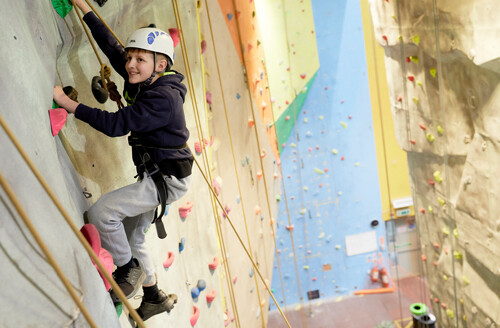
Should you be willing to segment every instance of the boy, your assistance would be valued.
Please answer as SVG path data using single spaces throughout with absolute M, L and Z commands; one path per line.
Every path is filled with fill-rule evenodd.
M 138 313 L 144 321 L 156 314 L 166 311 L 170 312 L 177 300 L 177 295 L 167 295 L 158 288 L 154 267 L 145 247 L 145 232 L 155 218 L 155 210 L 161 203 L 163 216 L 165 203 L 169 204 L 183 196 L 188 188 L 193 160 L 192 154 L 186 144 L 189 136 L 184 117 L 183 104 L 187 88 L 181 83 L 183 75 L 169 69 L 174 60 L 174 46 L 169 34 L 155 28 L 142 28 L 133 33 L 127 41 L 125 48 L 121 47 L 104 25 L 82 0 L 72 0 L 84 12 L 84 20 L 89 27 L 96 42 L 109 59 L 113 67 L 125 80 L 124 95 L 128 105 L 114 113 L 104 111 L 81 104 L 68 98 L 59 86 L 54 87 L 53 98 L 62 107 L 99 131 L 111 137 L 123 136 L 131 132 L 129 139 L 132 149 L 132 155 L 140 181 L 103 195 L 87 212 L 88 221 L 96 226 L 101 236 L 103 247 L 111 253 L 117 268 L 113 274 L 114 278 L 127 297 L 131 298 L 142 285 L 144 294 Z M 159 236 L 161 231 L 157 225 Z

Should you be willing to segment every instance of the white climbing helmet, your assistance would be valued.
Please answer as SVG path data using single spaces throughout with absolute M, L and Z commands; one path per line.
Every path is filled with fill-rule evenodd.
M 135 31 L 128 39 L 126 43 L 125 48 L 136 48 L 146 50 L 157 53 L 163 54 L 169 57 L 173 65 L 174 61 L 174 45 L 172 39 L 168 33 L 156 28 L 141 28 Z

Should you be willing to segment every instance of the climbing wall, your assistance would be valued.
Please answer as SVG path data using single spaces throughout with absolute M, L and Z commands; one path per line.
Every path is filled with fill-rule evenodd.
M 420 2 L 370 1 L 377 42 L 385 48 L 387 75 L 397 138 L 400 146 L 407 152 L 414 200 L 417 211 L 417 223 L 421 238 L 423 267 L 428 280 L 434 312 L 440 327 L 496 327 L 500 322 L 500 292 L 499 229 L 498 218 L 500 209 L 495 199 L 500 192 L 495 177 L 498 173 L 499 143 L 498 128 L 499 81 L 497 32 L 499 28 L 495 14 L 499 8 L 497 3 L 492 1 L 429 1 Z
M 183 2 L 179 7 L 185 46 L 177 45 L 174 68 L 191 80 L 185 106 L 186 119 L 192 136 L 188 142 L 202 168 L 195 166 L 189 192 L 170 207 L 164 220 L 169 237 L 159 241 L 153 227 L 147 234 L 146 239 L 156 268 L 160 289 L 178 294 L 179 302 L 171 313 L 158 315 L 147 321 L 148 327 L 174 326 L 178 327 L 245 326 L 245 321 L 256 327 L 265 323 L 269 298 L 262 281 L 270 283 L 272 270 L 273 231 L 277 209 L 276 201 L 268 199 L 278 193 L 279 186 L 274 178 L 276 162 L 261 119 L 254 119 L 250 129 L 248 119 L 255 104 L 247 92 L 243 70 L 236 51 L 227 51 L 230 38 L 217 3 L 211 9 L 217 20 L 217 42 L 205 42 L 210 34 L 205 7 L 196 1 Z M 132 164 L 130 150 L 125 138 L 108 138 L 69 115 L 65 125 L 56 137 L 52 137 L 47 111 L 52 105 L 53 84 L 72 85 L 77 89 L 79 102 L 116 112 L 116 103 L 109 101 L 101 105 L 94 99 L 90 89 L 92 77 L 99 74 L 100 65 L 74 11 L 62 19 L 49 2 L 28 4 L 14 2 L 5 4 L 2 18 L 8 24 L 0 39 L 11 51 L 2 54 L 2 85 L 4 104 L 0 113 L 34 164 L 78 227 L 83 225 L 82 213 L 104 193 L 134 181 L 135 170 Z M 1 326 L 25 327 L 85 326 L 86 322 L 19 218 L 3 187 L 0 191 L 2 222 L 0 252 L 3 265 L 0 271 L 5 281 L 1 301 Z M 4 131 L 0 129 L 1 151 L 0 170 L 54 256 L 99 327 L 126 327 L 128 323 L 124 315 L 119 318 L 91 261 L 33 175 Z M 138 27 L 154 23 L 162 29 L 178 28 L 172 4 L 157 0 L 144 3 L 125 1 L 109 1 L 102 8 L 92 2 L 104 19 L 122 41 Z M 220 59 L 225 65 L 222 78 L 228 77 L 223 86 L 227 95 L 227 107 L 233 110 L 230 123 L 235 150 L 229 152 L 229 138 L 214 61 L 213 43 L 220 46 Z M 242 236 L 245 247 L 255 246 L 250 253 L 264 278 L 259 280 L 230 222 Z M 231 216 L 225 220 L 222 211 L 210 196 L 209 184 L 216 190 Z M 113 70 L 111 77 L 121 91 L 123 83 Z M 208 106 L 207 90 L 213 92 L 213 106 Z M 200 55 L 207 52 L 206 69 Z M 241 177 L 239 188 L 234 185 L 235 177 Z M 133 298 L 132 305 L 138 306 L 141 298 Z M 107 64 L 107 60 L 101 52 L 100 58 Z M 208 176 L 207 184 L 201 172 Z M 243 224 L 245 214 L 249 224 Z
M 304 306 L 310 315 L 314 311 L 313 306 L 325 299 L 337 299 L 361 289 L 370 289 L 383 287 L 378 283 L 372 283 L 368 274 L 376 262 L 378 267 L 386 265 L 385 232 L 383 225 L 372 226 L 372 221 L 381 222 L 380 195 L 368 84 L 360 6 L 358 2 L 346 1 L 337 2 L 312 1 L 312 5 L 320 66 L 315 78 L 309 87 L 308 94 L 295 125 L 291 119 L 284 122 L 292 125 L 292 133 L 281 154 L 285 196 L 280 203 L 278 226 L 279 267 L 276 258 L 273 276 L 273 289 L 281 304 L 297 307 Z M 291 16 L 290 21 L 297 21 L 301 18 Z

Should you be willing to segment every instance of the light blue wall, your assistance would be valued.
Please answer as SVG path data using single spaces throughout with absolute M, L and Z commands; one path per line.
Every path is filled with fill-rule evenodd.
M 307 291 L 319 289 L 321 299 L 332 298 L 352 293 L 357 289 L 381 287 L 371 282 L 368 273 L 373 264 L 366 260 L 375 253 L 346 256 L 344 236 L 376 230 L 377 238 L 385 237 L 384 225 L 381 221 L 381 203 L 368 81 L 360 6 L 359 0 L 312 0 L 320 63 L 320 67 L 301 112 L 297 119 L 297 124 L 281 155 L 281 160 L 291 222 L 295 227 L 293 234 L 303 298 L 307 301 Z M 299 298 L 290 235 L 286 227 L 288 219 L 284 198 L 282 198 L 278 217 L 277 244 L 280 251 L 280 266 L 287 305 L 299 303 Z M 279 302 L 283 302 L 283 295 L 276 258 L 271 285 Z M 375 218 L 381 223 L 373 229 L 370 224 Z M 331 264 L 332 268 L 329 272 L 322 270 L 325 264 Z M 323 174 L 316 172 L 325 168 L 329 170 Z M 332 149 L 338 149 L 338 154 L 333 154 Z M 276 309 L 275 305 L 271 303 L 271 309 Z M 345 129 L 341 122 L 348 124 Z M 301 214 L 303 207 L 307 212 Z

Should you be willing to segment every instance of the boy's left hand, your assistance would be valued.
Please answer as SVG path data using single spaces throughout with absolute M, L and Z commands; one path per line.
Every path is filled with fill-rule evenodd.
M 55 85 L 53 91 L 53 98 L 56 103 L 60 106 L 67 110 L 68 112 L 73 113 L 75 112 L 76 108 L 78 105 L 78 103 L 70 99 L 64 92 L 61 86 Z

